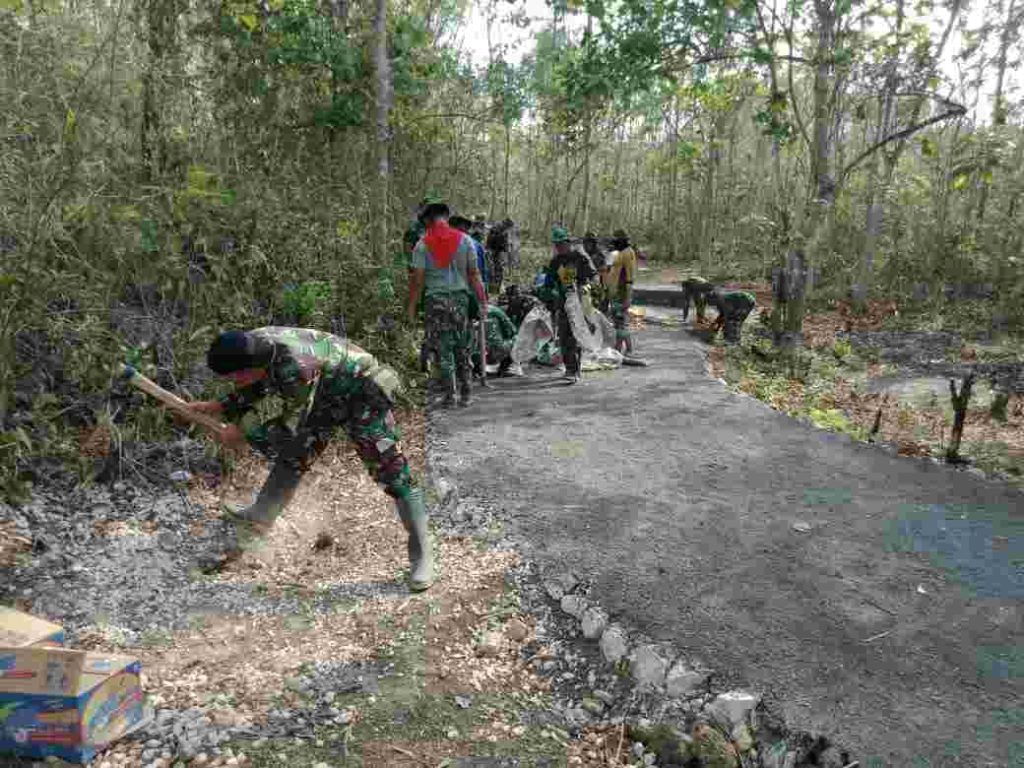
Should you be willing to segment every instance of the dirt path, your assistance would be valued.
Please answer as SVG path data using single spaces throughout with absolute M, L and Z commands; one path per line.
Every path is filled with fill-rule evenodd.
M 705 374 L 702 348 L 681 330 L 650 328 L 638 335 L 640 353 L 654 361 L 652 367 L 590 376 L 577 388 L 560 386 L 550 377 L 500 380 L 468 410 L 436 414 L 430 431 L 450 447 L 449 468 L 460 488 L 502 504 L 505 520 L 527 556 L 587 580 L 612 616 L 711 665 L 719 674 L 715 684 L 752 686 L 778 707 L 792 728 L 830 735 L 868 766 L 948 765 L 1005 766 L 1021 759 L 1021 664 L 1024 496 L 1012 489 L 919 460 L 900 457 L 807 427 L 750 398 L 735 395 Z

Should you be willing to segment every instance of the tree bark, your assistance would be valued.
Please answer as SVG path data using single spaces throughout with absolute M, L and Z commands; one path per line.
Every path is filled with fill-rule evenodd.
M 863 311 L 863 301 L 871 291 L 878 240 L 882 230 L 884 211 L 883 203 L 878 200 L 876 196 L 880 191 L 884 195 L 887 184 L 878 189 L 878 182 L 881 171 L 882 152 L 878 152 L 872 163 L 867 190 L 868 195 L 865 228 L 865 237 L 860 282 L 864 291 L 855 291 L 855 306 L 858 311 Z M 904 0 L 896 0 L 896 18 L 894 34 L 897 41 L 886 66 L 886 79 L 880 105 L 880 111 L 877 132 L 874 141 L 879 142 L 885 137 L 895 133 L 897 123 L 896 94 L 898 82 L 899 52 L 898 42 L 902 32 L 904 17 Z M 886 173 L 886 182 L 892 181 Z
M 376 0 L 375 14 L 373 23 L 376 114 L 377 190 L 376 211 L 372 219 L 376 225 L 376 241 L 374 245 L 374 254 L 378 267 L 388 264 L 387 251 L 389 224 L 388 185 L 390 169 L 389 158 L 389 147 L 391 135 L 389 120 L 392 101 L 392 78 L 387 35 L 387 0 Z
M 954 411 L 954 423 L 950 443 L 947 452 L 947 460 L 953 462 L 960 461 L 959 451 L 966 414 L 971 395 L 975 375 L 972 370 L 965 378 L 958 393 L 953 379 L 949 383 L 951 401 Z

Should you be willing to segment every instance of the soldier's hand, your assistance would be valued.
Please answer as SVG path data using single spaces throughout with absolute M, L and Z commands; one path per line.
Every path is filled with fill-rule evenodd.
M 237 451 L 246 445 L 246 438 L 241 428 L 236 425 L 228 425 L 218 433 L 216 439 L 224 446 Z

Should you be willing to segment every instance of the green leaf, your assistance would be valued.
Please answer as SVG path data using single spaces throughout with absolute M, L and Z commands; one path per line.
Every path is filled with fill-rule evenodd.
M 256 14 L 242 14 L 237 17 L 238 22 L 248 31 L 251 32 L 255 30 L 258 25 L 258 20 Z
M 159 250 L 157 235 L 158 233 L 157 223 L 150 219 L 145 219 L 140 222 L 140 227 L 143 251 L 147 253 L 153 253 Z
M 74 141 L 77 135 L 76 126 L 76 118 L 74 110 L 69 108 L 67 112 L 63 134 L 65 143 L 70 143 Z
M 987 186 L 991 186 L 993 182 L 993 173 L 990 169 L 982 173 L 981 178 L 982 182 Z
M 960 191 L 966 188 L 969 180 L 968 174 L 961 173 L 957 175 L 951 183 L 951 187 L 955 190 Z
M 926 157 L 936 157 L 938 153 L 937 143 L 929 137 L 923 137 L 921 140 L 921 153 Z

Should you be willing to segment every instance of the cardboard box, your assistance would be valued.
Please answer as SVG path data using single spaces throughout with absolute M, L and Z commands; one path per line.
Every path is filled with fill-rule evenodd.
M 63 646 L 65 641 L 65 635 L 62 627 L 34 616 L 0 605 L 0 647 Z
M 139 725 L 144 719 L 144 698 L 140 683 L 140 663 L 132 658 L 58 648 L 0 648 L 0 752 L 40 758 L 55 756 L 71 762 L 87 763 L 107 746 Z

